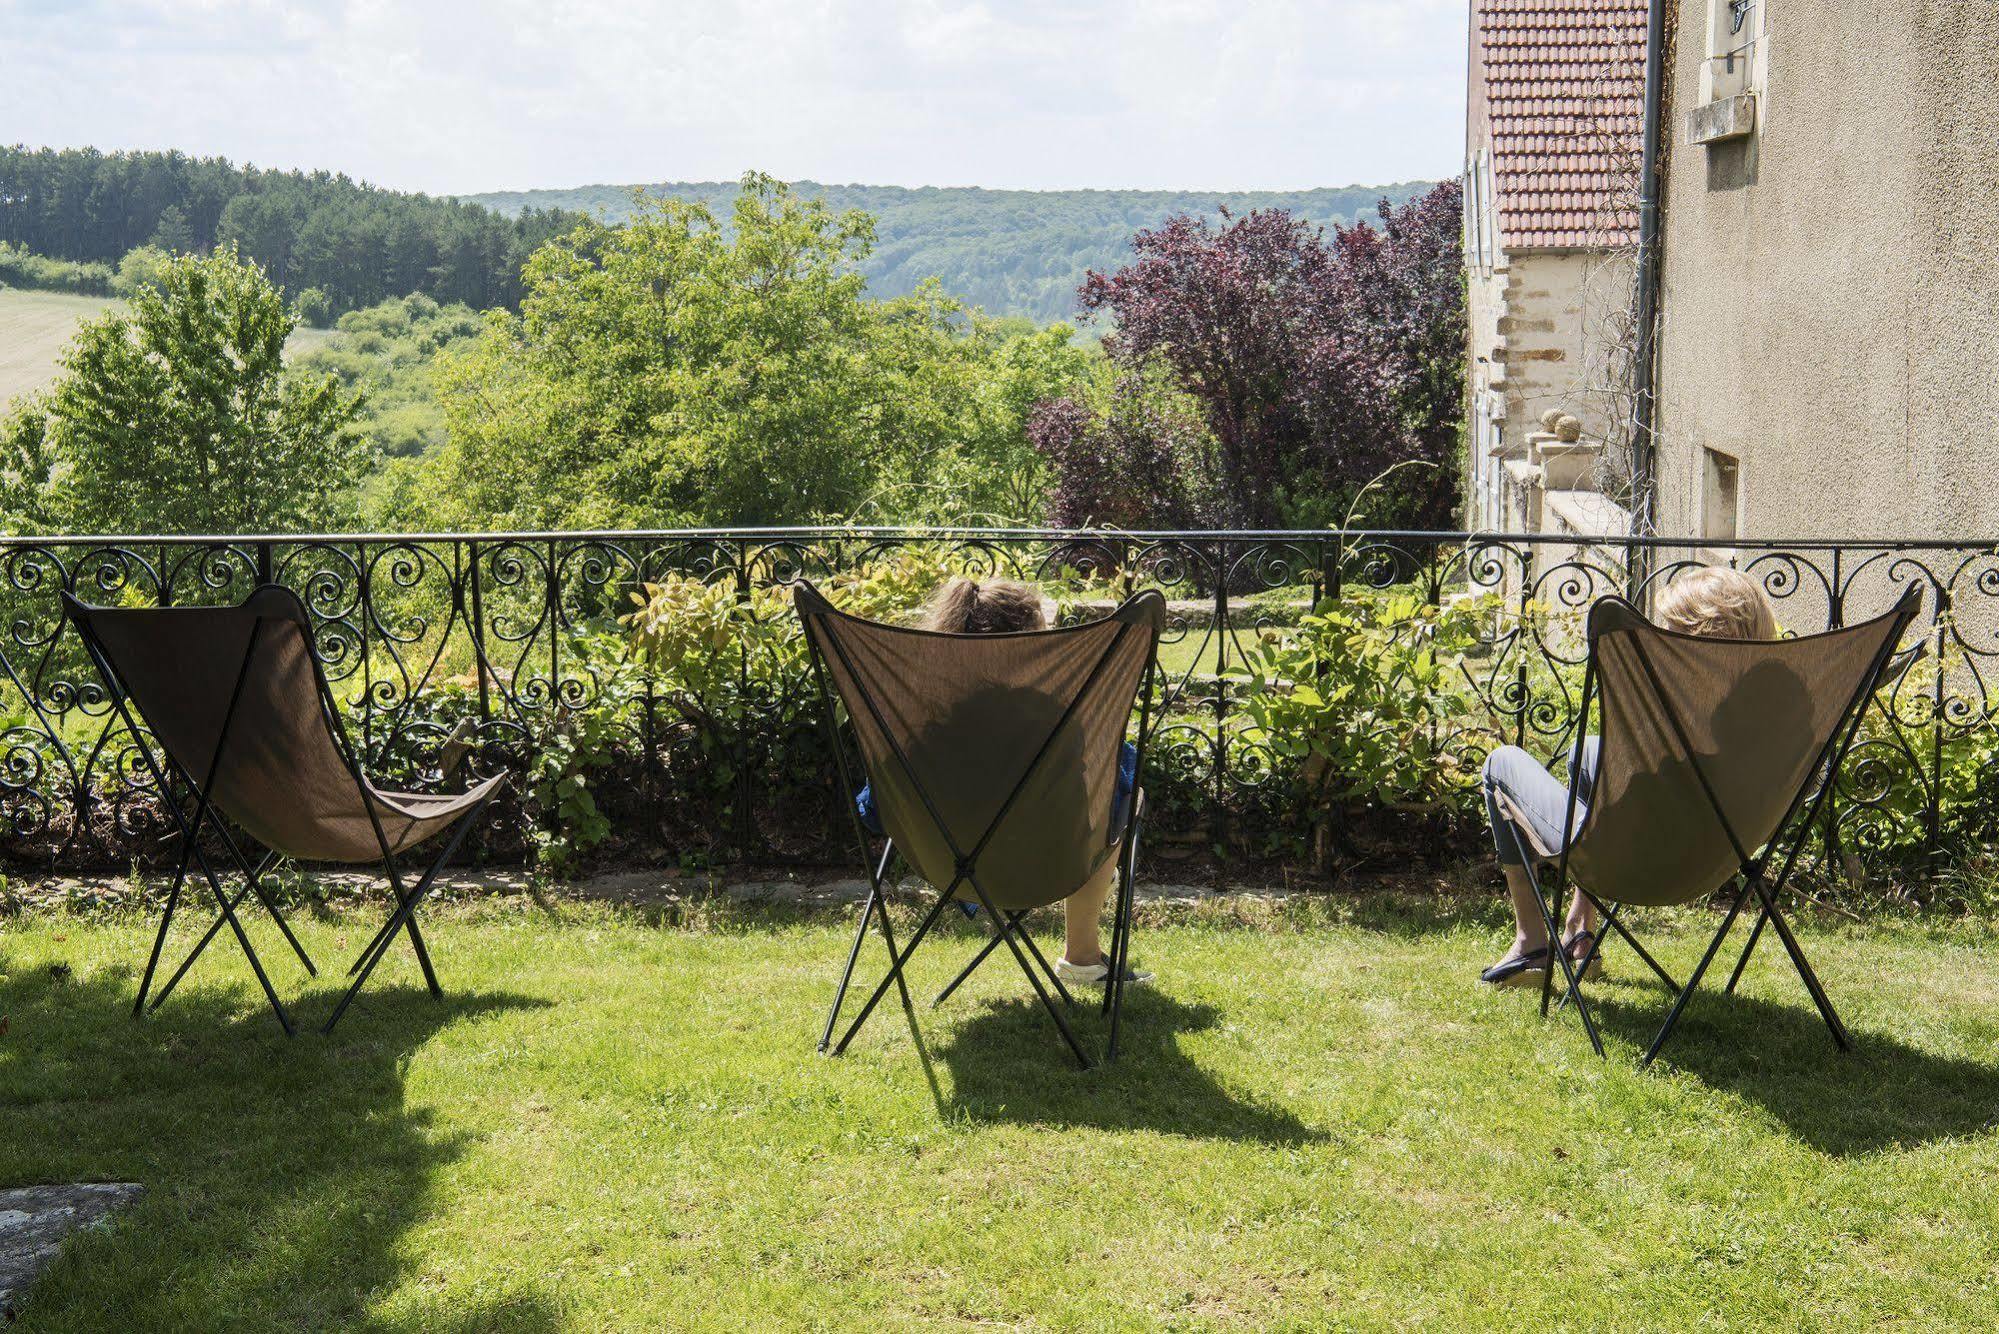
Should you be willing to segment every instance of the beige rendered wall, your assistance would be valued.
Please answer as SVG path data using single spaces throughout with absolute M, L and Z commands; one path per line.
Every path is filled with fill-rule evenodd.
M 1999 5 L 1928 0 L 1880 6 L 1844 0 L 1766 0 L 1767 80 L 1752 138 L 1703 146 L 1685 141 L 1685 114 L 1698 103 L 1708 0 L 1681 0 L 1678 49 L 1673 57 L 1659 373 L 1659 531 L 1700 535 L 1705 447 L 1740 458 L 1740 535 L 1753 538 L 1916 537 L 1999 539 Z

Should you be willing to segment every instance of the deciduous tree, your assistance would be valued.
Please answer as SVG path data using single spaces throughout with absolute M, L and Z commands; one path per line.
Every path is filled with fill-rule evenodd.
M 0 428 L 0 509 L 17 530 L 182 533 L 307 530 L 337 525 L 354 513 L 353 490 L 370 463 L 369 448 L 352 427 L 361 403 L 331 376 L 294 374 L 284 366 L 284 345 L 295 324 L 282 295 L 261 272 L 226 246 L 205 257 L 179 256 L 161 265 L 156 285 L 137 288 L 126 311 L 115 310 L 84 324 L 62 357 L 60 377 Z
M 1087 356 L 1069 345 L 1068 331 L 1030 331 L 972 316 L 931 285 L 890 302 L 867 299 L 857 266 L 873 237 L 864 214 L 837 214 L 764 176 L 747 176 L 726 224 L 699 205 L 652 200 L 626 225 L 586 224 L 532 257 L 521 314 L 495 313 L 470 349 L 447 356 L 439 381 L 451 443 L 397 494 L 401 522 L 480 526 L 641 526 L 776 524 L 851 517 L 910 519 L 1005 511 L 1003 518 L 1030 518 L 1044 507 L 1045 464 L 1027 444 L 1024 422 L 1033 402 L 1064 390 Z
M 1090 273 L 1078 295 L 1085 309 L 1114 323 L 1104 345 L 1125 378 L 1163 377 L 1195 403 L 1210 443 L 1198 445 L 1176 424 L 1147 445 L 1132 438 L 1133 416 L 1112 422 L 1117 396 L 1093 408 L 1102 421 L 1086 427 L 1071 410 L 1039 413 L 1036 438 L 1064 470 L 1058 510 L 1077 515 L 1098 508 L 1090 493 L 1105 468 L 1076 469 L 1077 441 L 1118 439 L 1141 460 L 1125 486 L 1157 479 L 1150 499 L 1129 494 L 1110 508 L 1167 517 L 1191 507 L 1224 526 L 1253 528 L 1336 520 L 1364 483 L 1393 465 L 1414 459 L 1434 466 L 1416 488 L 1400 485 L 1394 522 L 1444 524 L 1451 516 L 1464 327 L 1457 184 L 1447 183 L 1399 209 L 1382 203 L 1378 222 L 1336 226 L 1331 237 L 1280 210 L 1221 216 L 1218 224 L 1184 215 L 1134 237 L 1132 262 L 1111 274 Z M 1188 450 L 1213 450 L 1213 469 L 1187 466 Z M 1181 459 L 1176 467 L 1141 463 L 1147 454 Z

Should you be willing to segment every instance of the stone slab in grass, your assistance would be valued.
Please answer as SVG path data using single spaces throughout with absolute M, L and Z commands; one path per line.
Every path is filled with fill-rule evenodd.
M 144 1187 L 127 1183 L 82 1183 L 0 1189 L 0 1319 L 10 1319 L 32 1281 L 56 1256 L 63 1240 L 73 1233 L 101 1223 L 115 1211 L 136 1201 Z

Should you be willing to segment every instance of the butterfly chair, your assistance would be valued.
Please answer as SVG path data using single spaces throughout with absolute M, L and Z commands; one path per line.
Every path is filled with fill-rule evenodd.
M 1874 691 L 1873 708 L 1881 711 L 1890 722 L 1894 721 L 1892 701 L 1909 669 L 1926 654 L 1926 647 L 1921 641 L 1892 655 Z M 1723 990 L 1733 995 L 1769 923 L 1769 914 L 1759 906 L 1756 918 L 1740 955 Z M 1820 782 L 1833 781 L 1838 775 L 1828 772 L 1821 775 Z M 1863 713 L 1869 705 L 1863 705 Z
M 121 608 L 89 606 L 64 593 L 63 604 L 182 837 L 179 861 L 134 1008 L 142 1013 L 192 861 L 208 885 L 221 913 L 151 1003 L 157 1009 L 225 924 L 231 929 L 287 1036 L 295 1031 L 236 912 L 252 893 L 275 920 L 311 976 L 314 967 L 264 887 L 264 876 L 278 857 L 347 864 L 380 861 L 397 901 L 387 921 L 348 971 L 354 979 L 324 1027 L 330 1032 L 400 932 L 406 932 L 431 994 L 443 995 L 414 914 L 436 876 L 506 776 L 496 775 L 455 796 L 383 792 L 359 769 L 317 656 L 306 607 L 289 589 L 266 584 L 235 607 Z M 393 859 L 449 829 L 451 837 L 414 886 L 407 887 Z M 201 839 L 209 828 L 247 883 L 232 898 Z M 265 852 L 254 866 L 223 816 Z M 169 774 L 193 804 L 190 817 L 168 782 Z
M 869 927 L 877 923 L 889 954 L 890 968 L 832 1050 L 842 1053 L 893 985 L 909 1006 L 904 967 L 953 901 L 983 907 L 992 938 L 938 1001 L 1003 944 L 1010 951 L 1081 1066 L 1091 1063 L 1043 978 L 1066 1005 L 1072 1000 L 1023 925 L 1029 912 L 1061 901 L 1117 857 L 1120 874 L 1102 1009 L 1110 1016 L 1106 1060 L 1116 1058 L 1131 929 L 1133 869 L 1143 803 L 1134 791 L 1131 811 L 1115 809 L 1118 754 L 1135 702 L 1142 713 L 1137 744 L 1141 773 L 1150 720 L 1142 689 L 1154 667 L 1165 602 L 1157 592 L 1140 593 L 1101 620 L 1062 629 L 983 635 L 937 633 L 875 623 L 839 612 L 808 582 L 793 587 L 826 713 L 844 803 L 853 806 L 854 774 L 834 721 L 833 693 L 846 707 L 886 841 L 877 857 L 856 810 L 853 827 L 870 883 L 857 931 L 819 1046 L 828 1049 Z M 897 949 L 886 904 L 890 860 L 898 855 L 938 892 L 906 946 Z
M 1777 902 L 1858 730 L 1866 702 L 1883 676 L 1921 600 L 1913 587 L 1893 610 L 1867 622 L 1819 634 L 1769 642 L 1704 638 L 1661 629 L 1621 597 L 1601 599 L 1591 608 L 1579 730 L 1594 700 L 1601 718 L 1597 771 L 1590 792 L 1580 795 L 1582 747 L 1574 751 L 1561 846 L 1548 848 L 1502 799 L 1502 810 L 1525 840 L 1537 874 L 1555 869 L 1555 892 L 1537 894 L 1551 942 L 1571 886 L 1597 907 L 1606 926 L 1579 961 L 1559 947 L 1552 950 L 1593 1047 L 1602 1056 L 1603 1043 L 1579 985 L 1610 931 L 1625 941 L 1675 997 L 1644 1058 L 1647 1065 L 1657 1056 L 1746 903 L 1755 898 L 1841 1050 L 1851 1041 Z M 1688 905 L 1733 882 L 1737 885 L 1724 918 L 1684 988 L 1678 985 L 1619 917 L 1621 908 Z M 1554 989 L 1552 969 L 1542 983 L 1545 1015 Z

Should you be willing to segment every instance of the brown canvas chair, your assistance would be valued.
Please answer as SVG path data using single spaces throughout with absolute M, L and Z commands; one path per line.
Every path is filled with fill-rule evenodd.
M 910 1006 L 903 968 L 950 902 L 974 902 L 985 910 L 993 938 L 937 999 L 941 1003 L 990 953 L 1007 946 L 1080 1064 L 1091 1063 L 1042 979 L 1068 1004 L 1071 999 L 1022 924 L 1029 912 L 1061 901 L 1116 856 L 1120 870 L 1103 1007 L 1110 1020 L 1107 1060 L 1116 1056 L 1130 934 L 1132 873 L 1144 802 L 1135 790 L 1130 813 L 1115 809 L 1119 751 L 1136 701 L 1142 714 L 1137 744 L 1141 769 L 1151 721 L 1144 686 L 1155 665 L 1165 601 L 1156 591 L 1137 594 L 1104 619 L 1073 627 L 1007 634 L 943 634 L 880 624 L 840 613 L 808 582 L 793 591 L 820 686 L 844 801 L 851 809 L 857 784 L 834 719 L 833 694 L 845 705 L 885 838 L 879 856 L 870 855 L 870 836 L 854 811 L 854 830 L 871 887 L 819 1047 L 827 1051 L 869 926 L 879 924 L 891 967 L 832 1051 L 843 1051 L 893 984 Z M 886 890 L 891 859 L 898 855 L 939 893 L 907 945 L 898 951 L 888 919 Z
M 155 943 L 142 978 L 134 1013 L 143 1011 L 191 862 L 198 864 L 221 913 L 152 1002 L 157 1009 L 225 923 L 235 936 L 287 1035 L 295 1031 L 236 913 L 253 893 L 275 920 L 310 975 L 317 973 L 262 883 L 277 857 L 333 863 L 380 862 L 397 899 L 392 915 L 348 971 L 354 980 L 324 1027 L 330 1032 L 399 933 L 406 932 L 432 995 L 442 994 L 414 913 L 439 871 L 506 776 L 497 775 L 456 796 L 385 792 L 370 783 L 357 764 L 313 644 L 308 611 L 294 592 L 267 584 L 233 607 L 127 608 L 89 606 L 64 593 L 63 605 L 181 836 L 182 848 Z M 406 887 L 393 858 L 450 829 L 450 838 L 414 887 Z M 213 830 L 247 883 L 232 898 L 199 839 L 205 826 Z M 250 862 L 222 816 L 266 851 L 257 865 Z
M 1776 903 L 1860 726 L 1866 702 L 1886 673 L 1902 635 L 1920 607 L 1920 593 L 1912 587 L 1893 610 L 1867 622 L 1814 635 L 1769 642 L 1689 636 L 1654 626 L 1627 600 L 1606 597 L 1591 608 L 1588 625 L 1589 654 L 1577 724 L 1580 736 L 1596 703 L 1601 718 L 1597 773 L 1587 798 L 1571 797 L 1560 848 L 1540 846 L 1528 822 L 1515 818 L 1538 868 L 1556 868 L 1555 893 L 1537 895 L 1551 941 L 1558 941 L 1569 887 L 1588 898 L 1614 930 L 1676 996 L 1643 1060 L 1655 1059 L 1747 901 L 1756 898 L 1840 1049 L 1850 1046 L 1849 1036 Z M 1726 914 L 1685 987 L 1678 986 L 1617 915 L 1620 908 L 1681 905 L 1702 899 L 1732 882 L 1739 884 Z M 1602 945 L 1599 938 L 1581 961 L 1552 950 L 1595 1051 L 1605 1050 L 1579 983 Z M 1580 784 L 1581 746 L 1571 757 L 1570 793 Z M 1543 1013 L 1552 997 L 1552 969 L 1543 985 Z

